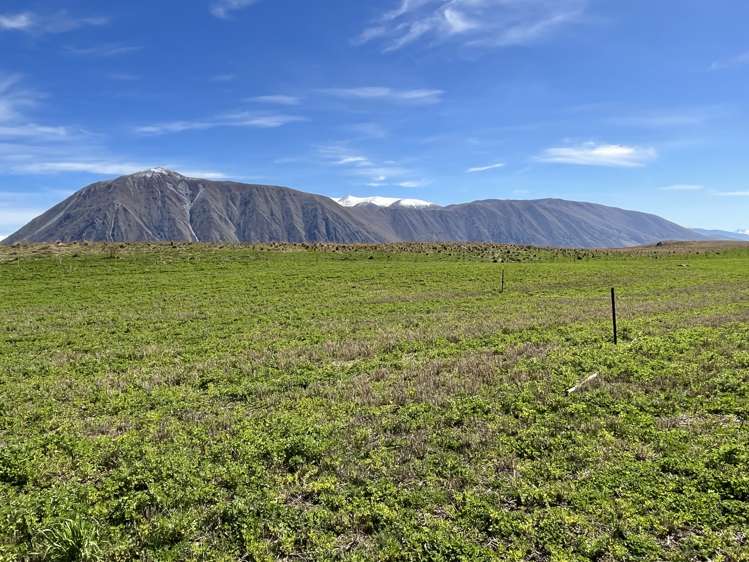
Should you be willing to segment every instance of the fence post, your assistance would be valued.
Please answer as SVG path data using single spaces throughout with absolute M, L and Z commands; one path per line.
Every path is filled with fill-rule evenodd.
M 616 300 L 615 288 L 611 288 L 611 304 L 612 312 L 613 334 L 613 341 L 614 345 L 618 345 L 617 323 Z
M 501 271 L 501 293 L 504 293 L 505 287 L 505 271 L 504 267 Z

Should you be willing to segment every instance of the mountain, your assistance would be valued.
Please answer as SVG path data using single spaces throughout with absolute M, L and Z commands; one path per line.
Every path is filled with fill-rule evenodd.
M 705 238 L 712 240 L 720 240 L 743 241 L 749 241 L 749 233 L 740 231 L 733 232 L 729 231 L 705 229 L 696 229 L 695 227 L 694 231 Z
M 153 169 L 131 175 L 89 185 L 52 208 L 4 240 L 4 244 L 23 242 L 117 241 L 296 242 L 369 243 L 411 241 L 465 241 L 510 243 L 544 246 L 589 247 L 615 247 L 648 244 L 664 240 L 688 240 L 699 238 L 697 234 L 657 216 L 593 204 L 551 199 L 532 201 L 488 200 L 444 207 L 396 204 L 402 199 L 383 207 L 366 201 L 347 207 L 329 198 L 282 187 L 190 178 L 166 169 Z

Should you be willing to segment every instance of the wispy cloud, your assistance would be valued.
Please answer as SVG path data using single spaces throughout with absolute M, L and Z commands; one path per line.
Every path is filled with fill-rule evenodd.
M 33 14 L 27 13 L 20 13 L 18 14 L 0 14 L 0 30 L 21 31 L 26 31 L 32 28 L 34 24 Z
M 158 135 L 199 130 L 206 130 L 223 127 L 275 128 L 281 127 L 292 123 L 306 121 L 306 118 L 297 115 L 277 114 L 262 114 L 246 112 L 241 112 L 219 116 L 204 120 L 177 121 L 167 122 L 137 127 L 134 132 L 149 135 Z
M 128 54 L 142 50 L 142 47 L 122 44 L 103 44 L 84 47 L 76 47 L 70 46 L 65 49 L 67 53 L 79 56 L 101 58 L 105 58 L 119 56 Z
M 98 137 L 76 127 L 47 125 L 35 123 L 30 116 L 31 111 L 45 96 L 24 88 L 21 75 L 0 75 L 0 174 L 32 174 L 37 175 L 71 173 L 82 173 L 107 176 L 129 174 L 161 163 L 139 162 L 111 155 L 100 143 Z M 199 170 L 183 174 L 214 179 L 227 177 L 223 173 Z M 13 208 L 20 208 L 29 201 L 13 201 Z M 0 204 L 4 204 L 4 197 L 0 192 Z M 171 168 L 179 169 L 179 165 L 166 165 Z
M 488 171 L 505 167 L 505 163 L 497 163 L 489 165 L 468 168 L 465 173 L 479 173 Z
M 19 166 L 15 169 L 15 173 L 46 174 L 71 173 L 85 173 L 95 175 L 112 176 L 129 175 L 144 170 L 154 168 L 154 164 L 103 160 L 95 160 L 89 161 L 84 160 L 80 161 L 66 161 L 36 162 Z M 228 177 L 226 174 L 214 171 L 181 169 L 174 165 L 167 165 L 166 168 L 179 170 L 184 175 L 190 177 L 197 177 L 207 179 L 224 179 Z
M 47 140 L 64 139 L 71 136 L 70 128 L 58 126 L 47 126 L 30 123 L 23 124 L 5 125 L 0 125 L 0 139 L 26 139 Z
M 213 82 L 217 82 L 222 83 L 234 81 L 236 79 L 236 75 L 227 73 L 228 74 L 220 74 L 212 76 L 210 80 Z
M 606 144 L 600 144 L 589 142 L 574 146 L 548 148 L 535 158 L 542 162 L 589 166 L 620 167 L 629 168 L 640 167 L 657 158 L 657 152 L 654 148 L 646 147 Z
M 8 75 L 0 75 L 0 123 L 18 119 L 20 118 L 22 110 L 34 105 L 39 98 L 38 94 L 29 90 L 25 89 L 20 86 L 23 77 L 19 74 L 12 74 Z
M 745 65 L 749 65 L 749 51 L 724 59 L 716 60 L 711 66 L 711 70 L 722 70 Z
M 715 194 L 721 197 L 749 197 L 749 190 L 746 190 L 742 191 L 736 191 L 718 192 Z
M 83 17 L 77 18 L 72 16 L 65 10 L 46 15 L 29 12 L 0 14 L 0 31 L 16 31 L 40 34 L 49 33 L 65 33 L 82 27 L 93 26 L 100 26 L 108 24 L 110 20 L 106 17 Z
M 245 100 L 248 102 L 253 102 L 289 106 L 298 106 L 301 102 L 301 98 L 296 96 L 278 94 L 276 95 L 268 95 L 252 97 Z
M 150 166 L 135 163 L 121 162 L 97 161 L 53 161 L 51 162 L 36 162 L 20 165 L 15 168 L 16 172 L 36 174 L 79 173 L 87 173 L 99 175 L 120 175 L 131 174 L 141 170 L 150 168 Z
M 395 51 L 418 41 L 436 42 L 453 40 L 469 46 L 504 47 L 528 44 L 540 40 L 564 27 L 582 21 L 588 0 L 400 0 L 399 6 L 387 12 L 361 33 L 355 41 L 360 44 L 376 41 L 381 42 L 385 52 Z
M 706 188 L 702 185 L 694 184 L 675 184 L 673 185 L 665 186 L 658 188 L 660 191 L 681 192 L 691 192 L 702 191 Z
M 348 131 L 365 138 L 374 139 L 382 139 L 387 137 L 389 133 L 387 129 L 381 124 L 374 122 L 365 122 L 361 123 L 356 123 L 343 126 Z
M 387 87 L 375 86 L 366 86 L 368 87 L 346 88 L 332 88 L 319 90 L 320 93 L 336 97 L 348 99 L 371 100 L 378 100 L 394 102 L 417 104 L 435 104 L 441 101 L 444 94 L 444 90 L 432 89 L 395 89 Z
M 391 161 L 378 162 L 367 156 L 344 145 L 331 145 L 318 148 L 320 155 L 327 164 L 344 169 L 346 174 L 363 178 L 369 186 L 374 187 L 395 186 L 415 188 L 427 185 L 428 181 L 418 177 L 414 171 L 395 162 Z
M 398 182 L 396 185 L 399 187 L 407 188 L 411 189 L 416 188 L 420 188 L 428 186 L 431 182 L 421 179 L 423 180 L 410 180 Z
M 229 17 L 234 12 L 248 7 L 256 2 L 256 0 L 220 0 L 215 2 L 211 8 L 211 14 L 216 17 L 224 19 Z
M 709 106 L 705 107 L 696 107 L 677 109 L 666 109 L 658 111 L 651 111 L 638 114 L 620 115 L 609 119 L 608 122 L 616 126 L 658 129 L 697 126 L 702 125 L 710 121 L 730 114 L 731 109 L 723 106 Z
M 15 74 L 0 77 L 0 170 L 11 170 L 16 166 L 35 159 L 41 155 L 58 152 L 69 142 L 84 136 L 79 130 L 68 127 L 35 123 L 29 116 L 29 112 L 44 98 L 41 94 L 25 88 L 22 82 L 22 76 Z

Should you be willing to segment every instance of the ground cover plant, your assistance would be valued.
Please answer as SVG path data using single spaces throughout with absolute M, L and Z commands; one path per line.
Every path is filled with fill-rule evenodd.
M 232 247 L 169 245 L 59 245 L 0 248 L 0 560 L 713 560 L 749 560 L 749 247 L 738 244 L 676 244 L 625 251 L 551 250 L 487 245 L 281 246 Z M 610 343 L 609 287 L 619 293 L 620 346 Z M 572 393 L 566 391 L 595 373 L 599 376 Z M 500 270 L 505 269 L 507 290 L 499 292 Z

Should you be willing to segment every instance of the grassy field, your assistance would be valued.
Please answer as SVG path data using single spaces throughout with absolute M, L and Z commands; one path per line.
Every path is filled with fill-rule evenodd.
M 556 251 L 494 246 L 288 247 L 58 246 L 0 249 L 0 560 L 598 560 L 749 560 L 749 246 L 669 245 L 631 251 Z M 609 289 L 615 285 L 619 293 L 620 345 L 611 344 Z M 595 373 L 599 377 L 570 395 L 566 390 Z M 499 293 L 500 269 L 506 270 L 507 291 Z

